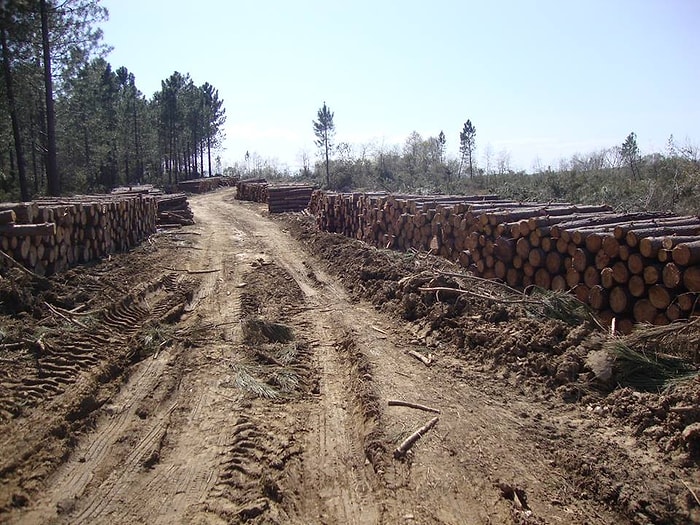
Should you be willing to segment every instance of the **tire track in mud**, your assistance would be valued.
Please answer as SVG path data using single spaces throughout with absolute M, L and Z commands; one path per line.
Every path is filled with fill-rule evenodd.
M 87 441 L 85 452 L 80 451 L 62 470 L 64 474 L 54 479 L 51 499 L 44 501 L 40 512 L 47 514 L 58 508 L 60 523 L 127 523 L 131 522 L 170 523 L 185 516 L 190 508 L 204 501 L 216 482 L 219 470 L 218 457 L 226 448 L 225 433 L 220 432 L 228 425 L 228 415 L 222 406 L 221 389 L 214 378 L 222 373 L 208 369 L 197 371 L 200 366 L 213 363 L 226 352 L 226 345 L 207 344 L 202 355 L 188 354 L 180 346 L 162 352 L 155 358 L 139 363 L 108 414 Z M 203 275 L 199 286 L 182 310 L 185 316 L 195 316 L 189 325 L 196 333 L 209 316 L 221 319 L 224 315 L 232 333 L 237 331 L 240 295 L 236 287 L 224 286 L 223 274 L 236 281 L 237 269 L 228 271 L 221 247 L 228 243 L 214 227 L 209 236 L 202 241 L 204 254 L 194 254 L 186 263 L 187 269 L 200 270 L 203 263 L 220 271 Z M 123 319 L 135 316 L 122 316 L 112 323 L 123 327 Z M 156 312 L 165 316 L 170 309 L 164 308 Z
M 25 490 L 35 490 L 59 461 L 72 449 L 73 432 L 83 429 L 94 419 L 95 412 L 105 400 L 103 396 L 116 387 L 113 383 L 142 350 L 140 337 L 152 326 L 161 323 L 163 314 L 182 307 L 192 282 L 165 276 L 135 289 L 110 307 L 101 310 L 83 318 L 74 329 L 48 330 L 34 345 L 37 378 L 25 379 L 8 398 L 13 404 L 23 399 L 22 416 L 2 423 L 2 447 L 5 453 L 0 463 L 0 470 L 5 481 L 1 504 L 6 505 L 5 498 L 18 493 L 22 499 Z M 36 409 L 26 400 L 31 397 L 42 407 Z M 34 396 L 27 395 L 27 391 L 35 392 Z
M 20 381 L 4 383 L 0 389 L 0 414 L 19 414 L 62 393 L 78 381 L 81 373 L 91 371 L 93 367 L 123 353 L 123 348 L 128 345 L 130 338 L 143 330 L 145 325 L 157 320 L 182 303 L 186 288 L 173 274 L 169 274 L 134 291 L 112 306 L 90 316 L 81 316 L 83 320 L 72 326 L 77 330 L 53 334 L 49 331 L 32 345 L 32 352 L 36 365 L 36 377 L 24 378 Z
M 77 499 L 86 490 L 100 481 L 103 473 L 114 467 L 121 457 L 114 447 L 123 447 L 118 437 L 128 435 L 135 440 L 142 429 L 133 425 L 133 419 L 140 420 L 146 417 L 141 400 L 156 395 L 159 389 L 172 390 L 174 384 L 166 385 L 172 359 L 166 351 L 148 357 L 138 365 L 132 379 L 133 388 L 123 390 L 117 405 L 103 407 L 108 416 L 97 421 L 101 431 L 90 434 L 93 439 L 79 443 L 72 455 L 73 459 L 58 470 L 51 478 L 51 489 L 19 520 L 42 521 L 55 513 L 70 514 L 77 506 Z M 190 285 L 169 274 L 138 288 L 103 314 L 95 333 L 79 333 L 59 348 L 55 342 L 48 346 L 46 361 L 69 361 L 76 372 L 73 383 L 80 380 L 80 373 L 96 373 L 90 366 L 101 367 L 104 371 L 97 374 L 100 381 L 108 381 L 117 376 L 140 350 L 139 343 L 134 337 L 139 336 L 154 322 L 156 327 L 173 309 L 182 310 Z M 78 407 L 66 415 L 68 419 L 84 417 L 84 412 L 98 408 L 98 403 L 89 392 Z M 156 417 L 155 427 L 149 429 L 136 450 L 145 450 L 153 440 L 154 429 L 163 425 Z M 88 507 L 85 511 L 88 518 L 95 509 Z M 73 516 L 67 521 L 80 522 L 80 517 Z M 130 454 L 127 459 L 133 464 L 134 460 Z M 114 362 L 115 358 L 121 359 L 121 364 Z M 109 498 L 102 493 L 102 501 Z
M 302 463 L 303 474 L 293 481 L 301 485 L 296 491 L 305 496 L 299 503 L 298 514 L 312 521 L 335 523 L 379 523 L 381 519 L 381 487 L 365 454 L 365 437 L 367 433 L 358 400 L 353 394 L 355 388 L 352 364 L 339 356 L 340 346 L 347 335 L 348 327 L 336 310 L 324 310 L 324 305 L 341 303 L 340 309 L 351 307 L 342 289 L 323 272 L 310 266 L 300 253 L 297 243 L 274 224 L 265 223 L 265 229 L 260 229 L 260 223 L 244 205 L 236 210 L 236 220 L 240 228 L 250 232 L 273 261 L 289 275 L 304 294 L 304 303 L 299 312 L 291 318 L 293 325 L 301 328 L 314 349 L 314 362 L 319 378 L 319 393 L 317 401 L 309 407 L 310 428 L 305 442 Z

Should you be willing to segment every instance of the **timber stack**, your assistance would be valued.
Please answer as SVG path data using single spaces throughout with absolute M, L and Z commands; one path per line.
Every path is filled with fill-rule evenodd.
M 0 247 L 4 253 L 31 271 L 42 276 L 60 272 L 77 264 L 97 259 L 117 251 L 124 251 L 138 245 L 147 237 L 157 231 L 157 198 L 146 193 L 126 193 L 113 195 L 92 195 L 61 198 L 43 198 L 33 202 L 21 203 L 0 203 Z M 7 258 L 3 257 L 3 266 L 8 264 Z
M 516 288 L 526 288 L 532 285 L 559 291 L 569 291 L 598 312 L 601 319 L 609 322 L 615 317 L 619 330 L 629 332 L 635 322 L 662 324 L 700 314 L 700 217 L 651 212 L 621 214 L 604 205 L 584 206 L 567 203 L 531 203 L 515 202 L 495 196 L 424 196 L 377 193 L 337 193 L 316 191 L 312 196 L 310 207 L 320 229 L 343 234 L 382 248 L 426 250 L 457 262 L 477 275 L 486 278 L 497 278 Z
M 268 182 L 264 179 L 257 178 L 259 179 L 248 179 L 239 181 L 236 185 L 237 190 L 236 195 L 236 199 L 263 203 L 268 203 L 268 193 L 267 195 Z
M 180 192 L 193 193 L 205 193 L 213 191 L 223 186 L 229 186 L 235 184 L 235 181 L 228 177 L 214 176 L 216 177 L 206 177 L 183 181 L 178 182 L 178 189 Z
M 150 185 L 141 185 L 139 186 L 119 187 L 112 190 L 111 195 L 121 196 L 130 195 L 148 195 L 155 198 L 157 205 L 157 214 L 156 225 L 160 228 L 173 228 L 195 224 L 193 212 L 191 211 L 186 194 L 182 193 L 166 194 L 163 190 Z
M 270 213 L 296 212 L 302 211 L 308 208 L 311 200 L 311 196 L 314 190 L 313 186 L 305 185 L 271 185 L 267 187 L 268 203 L 268 208 Z
M 157 203 L 157 223 L 158 227 L 167 228 L 192 225 L 195 224 L 194 217 L 188 202 L 187 195 L 183 193 L 177 194 L 163 194 L 156 197 Z

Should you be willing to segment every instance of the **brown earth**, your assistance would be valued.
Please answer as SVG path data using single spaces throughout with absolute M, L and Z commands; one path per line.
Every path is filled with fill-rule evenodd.
M 235 201 L 232 189 L 190 198 L 197 225 L 159 234 L 132 252 L 43 281 L 15 272 L 0 280 L 0 519 L 1 523 L 407 523 L 700 523 L 700 381 L 697 377 L 653 393 L 621 386 L 604 345 L 606 338 L 592 322 L 570 323 L 528 311 L 526 302 L 499 300 L 488 283 L 479 283 L 477 293 L 426 292 L 419 288 L 475 286 L 445 261 L 422 254 L 381 251 L 339 236 L 316 232 L 309 217 L 288 214 L 270 219 L 262 205 Z M 396 445 L 435 416 L 439 419 L 404 456 L 394 457 Z M 387 404 L 398 399 L 438 409 L 440 414 Z M 410 350 L 433 358 L 429 367 L 409 354 Z M 697 360 L 697 347 L 683 349 Z

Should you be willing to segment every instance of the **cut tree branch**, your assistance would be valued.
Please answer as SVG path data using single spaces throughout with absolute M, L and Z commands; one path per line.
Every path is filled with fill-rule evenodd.
M 388 406 L 403 406 L 416 409 L 440 414 L 440 410 L 420 404 L 398 400 L 388 400 Z
M 438 422 L 439 418 L 435 417 L 423 426 L 409 436 L 395 449 L 394 453 L 394 457 L 398 459 L 404 456 L 408 450 L 412 447 L 415 442 L 432 428 Z

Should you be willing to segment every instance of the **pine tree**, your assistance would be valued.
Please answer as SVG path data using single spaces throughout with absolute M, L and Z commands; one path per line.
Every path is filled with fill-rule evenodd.
M 473 157 L 475 146 L 476 129 L 473 125 L 470 120 L 467 120 L 460 134 L 460 148 L 461 158 L 459 174 L 461 175 L 463 165 L 466 159 L 468 161 L 470 177 L 473 177 Z
M 627 160 L 631 170 L 633 178 L 637 179 L 639 175 L 639 170 L 637 164 L 639 154 L 639 150 L 636 139 L 636 133 L 631 132 L 621 146 L 621 154 L 623 158 Z
M 317 115 L 318 121 L 313 121 L 313 127 L 316 138 L 315 144 L 320 148 L 325 155 L 326 181 L 326 186 L 330 187 L 329 151 L 332 146 L 332 140 L 335 130 L 334 119 L 334 113 L 329 110 L 324 100 L 323 107 L 319 109 Z

